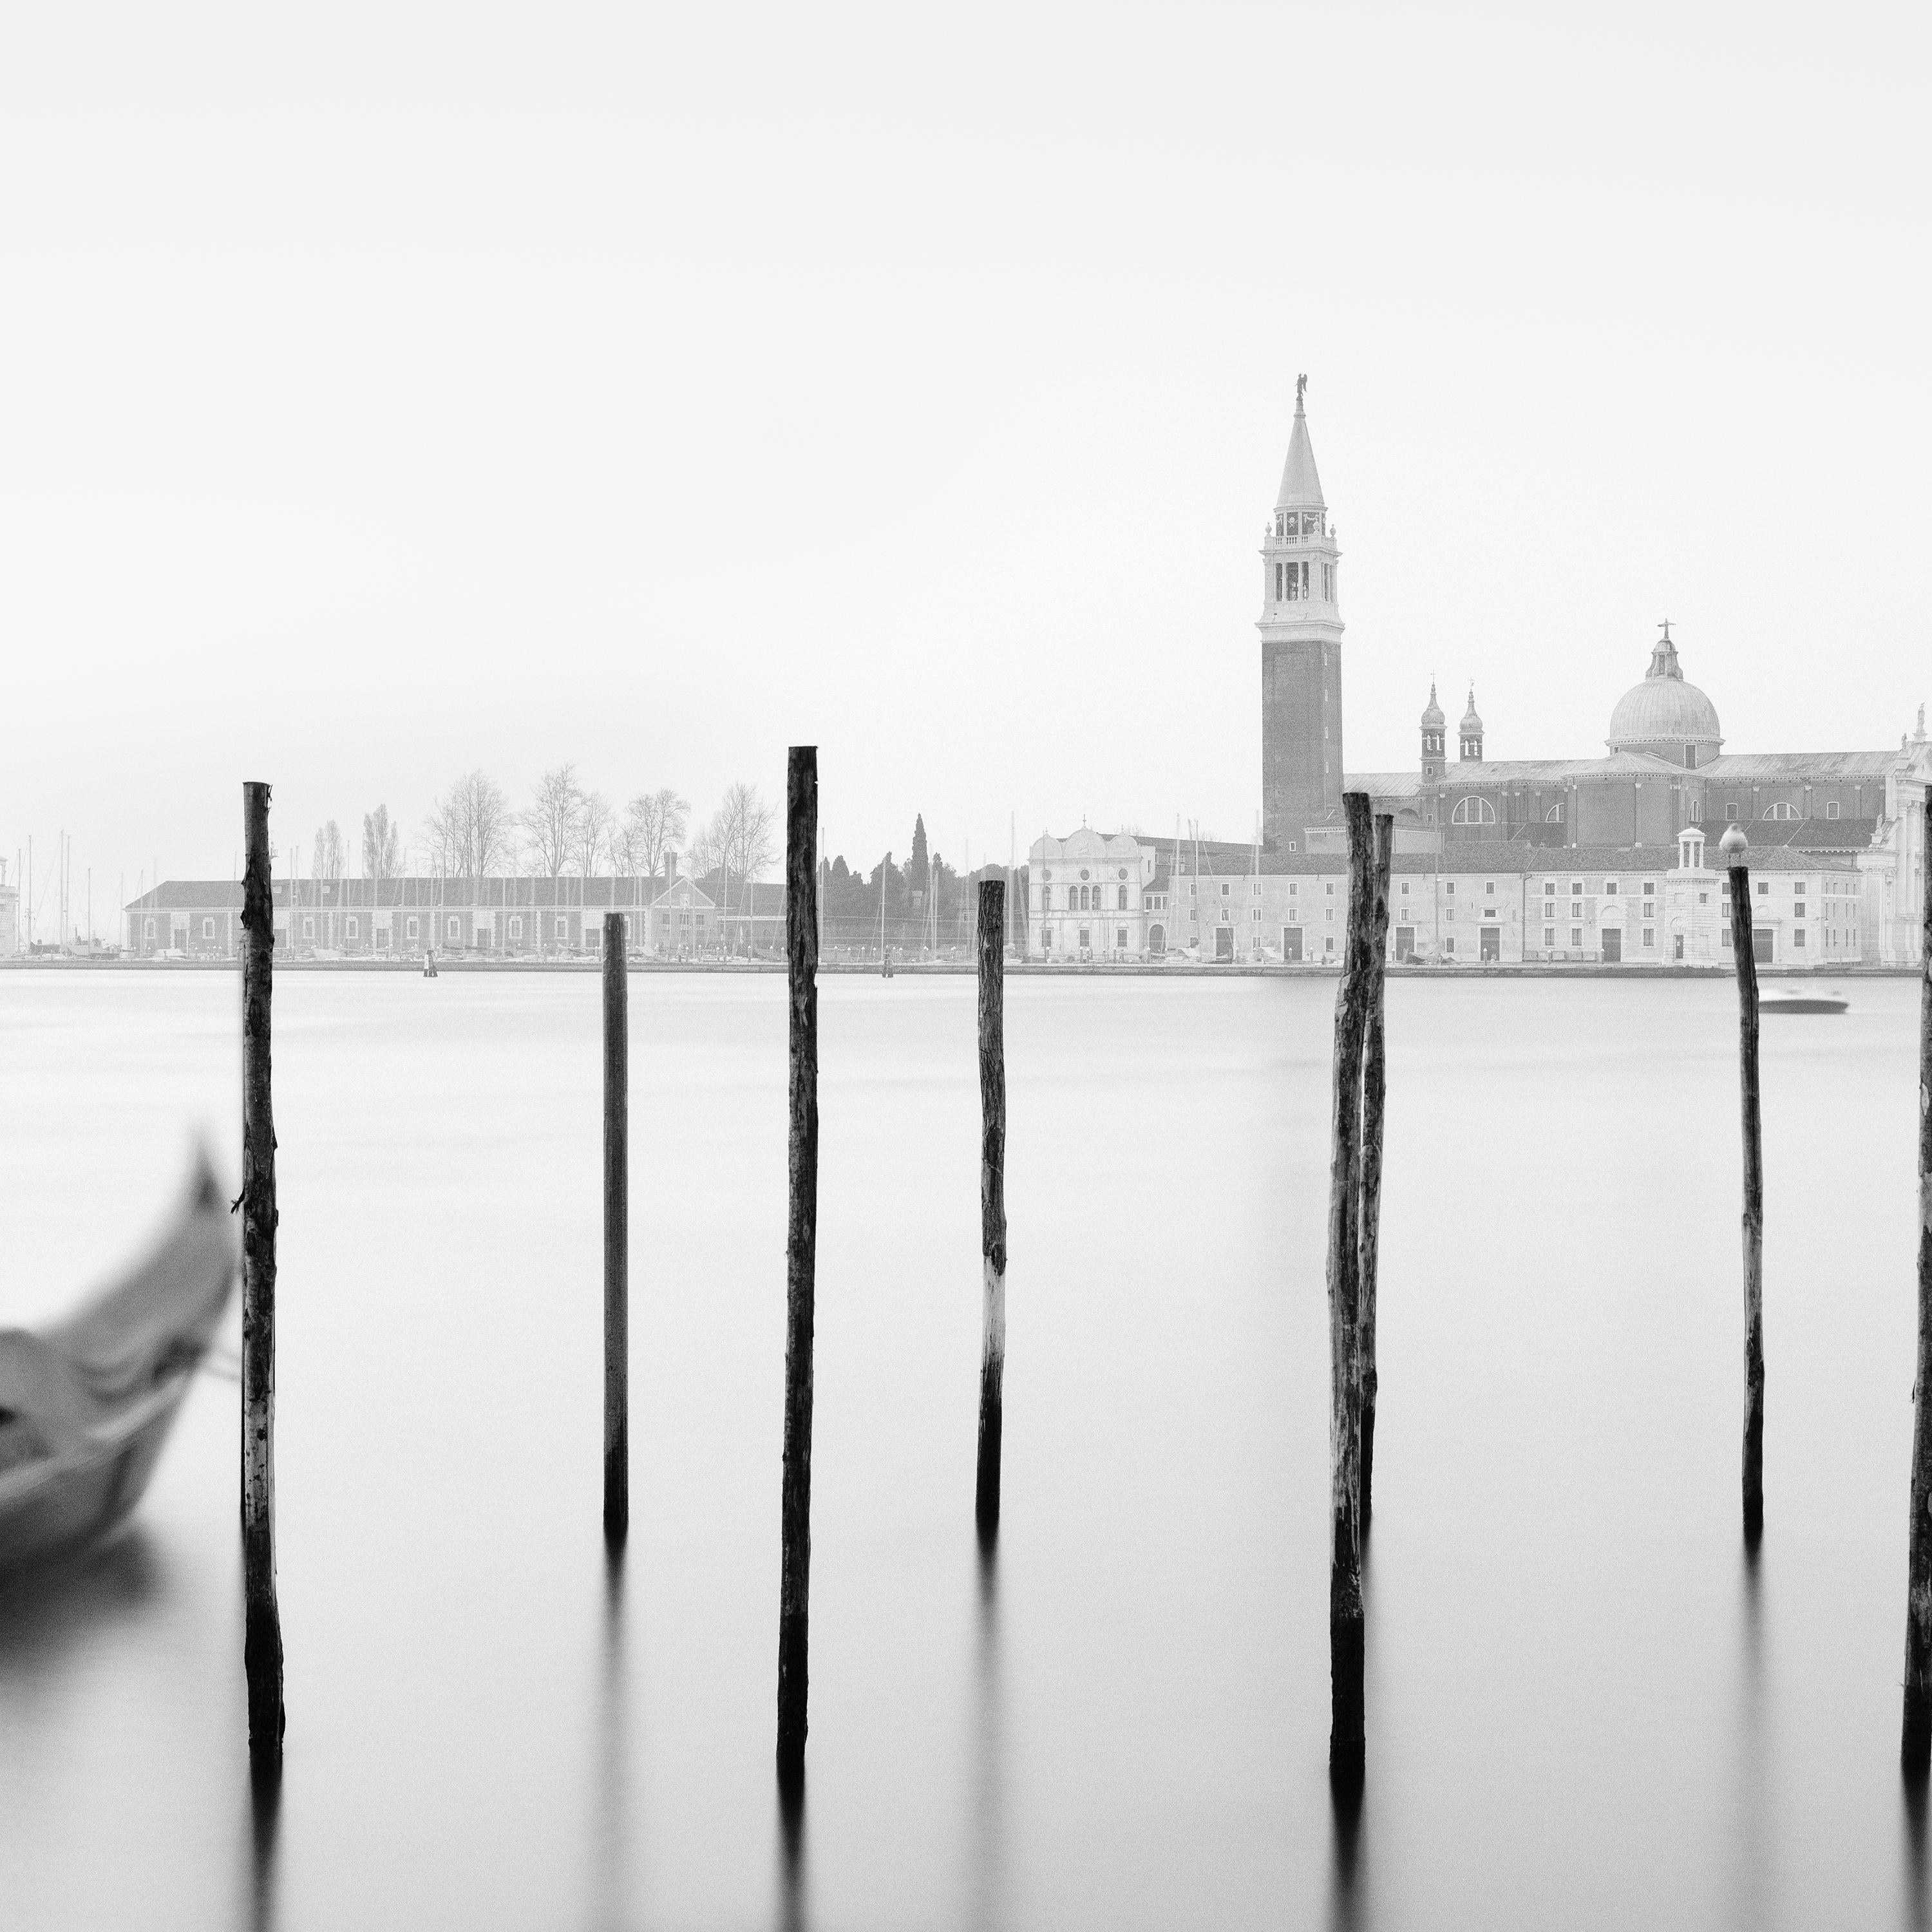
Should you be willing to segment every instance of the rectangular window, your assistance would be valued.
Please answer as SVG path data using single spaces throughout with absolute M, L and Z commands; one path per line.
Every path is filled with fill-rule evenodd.
M 406 924 L 406 937 L 413 941 L 419 938 L 420 925 L 418 918 L 412 916 L 407 918 Z
M 1543 909 L 1543 916 L 1546 920 L 1556 917 L 1556 908 L 1554 902 L 1545 902 Z
M 1288 896 L 1292 898 L 1298 896 L 1298 884 L 1291 881 L 1287 888 Z M 1406 892 L 1407 888 L 1405 885 L 1402 891 Z
M 1606 881 L 1603 890 L 1604 896 L 1610 897 L 1616 897 L 1619 892 L 1618 882 L 1612 879 Z
M 1728 821 L 1736 822 L 1739 815 L 1739 809 L 1737 802 L 1727 801 L 1724 808 L 1725 817 Z
M 1793 916 L 1798 918 L 1805 917 L 1806 908 L 1806 902 L 1802 901 L 1795 902 L 1793 908 Z
M 1760 896 L 1768 896 L 1770 890 L 1770 885 L 1768 880 L 1761 880 L 1757 882 L 1757 891 Z
M 1580 919 L 1583 916 L 1583 908 L 1581 902 L 1572 902 L 1570 916 L 1573 920 Z
M 1584 882 L 1580 879 L 1572 882 L 1570 888 L 1571 896 L 1575 897 L 1580 896 L 1585 890 Z
M 1275 567 L 1275 600 L 1280 602 L 1283 600 L 1284 581 L 1284 573 L 1282 564 L 1278 561 Z
M 1544 882 L 1543 890 L 1544 896 L 1547 898 L 1556 896 L 1556 889 L 1554 881 L 1546 880 Z
M 1231 885 L 1226 882 L 1222 882 L 1221 887 L 1221 896 L 1224 898 L 1229 897 L 1231 892 Z
M 212 917 L 204 917 L 202 936 L 204 939 L 211 940 L 214 937 L 214 922 Z M 351 936 L 353 936 L 353 921 L 351 924 Z
M 1262 889 L 1258 879 L 1251 880 L 1251 896 L 1259 896 Z
M 1792 936 L 1793 944 L 1796 948 L 1802 949 L 1806 946 L 1806 932 L 1804 928 L 1795 928 Z
M 1654 881 L 1646 880 L 1642 883 L 1642 892 L 1644 897 L 1649 898 L 1654 896 L 1655 887 Z
M 1454 936 L 1445 937 L 1443 944 L 1444 951 L 1446 955 L 1453 955 L 1456 949 L 1456 941 Z
M 1554 949 L 1556 944 L 1556 928 L 1546 926 L 1544 931 L 1544 944 L 1546 949 Z
M 1840 802 L 1836 800 L 1828 800 L 1826 804 L 1824 816 L 1828 820 L 1837 820 L 1840 815 Z
M 1449 880 L 1445 886 L 1445 892 L 1449 896 L 1453 897 L 1456 891 L 1454 880 Z
M 1258 908 L 1251 908 L 1251 921 L 1258 922 L 1262 917 L 1262 910 Z
M 1400 896 L 1408 896 L 1410 891 L 1409 882 L 1403 881 L 1400 885 Z M 1294 888 L 1290 886 L 1291 892 Z
M 520 916 L 512 916 L 508 922 L 509 936 L 513 939 L 520 939 L 523 935 L 523 922 Z
M 1642 945 L 1646 948 L 1654 948 L 1655 940 L 1654 927 L 1646 926 L 1643 928 Z
M 1485 882 L 1484 891 L 1486 896 L 1494 896 L 1496 890 L 1496 886 L 1493 880 Z
M 1808 891 L 1808 881 L 1800 879 L 1793 881 L 1792 889 L 1795 895 L 1803 895 Z
M 346 931 L 347 938 L 352 940 L 359 938 L 359 921 L 356 916 L 349 916 L 346 920 Z
M 1727 920 L 1720 923 L 1720 946 L 1725 950 L 1730 950 L 1732 944 L 1730 925 Z
M 456 943 L 459 940 L 460 928 L 460 918 L 452 915 L 446 920 L 446 935 L 448 940 Z
M 554 937 L 561 941 L 567 937 L 567 919 L 560 916 L 555 918 L 554 924 Z
M 1334 910 L 1332 907 L 1327 908 L 1325 914 L 1325 918 L 1328 922 L 1332 923 L 1334 919 Z
M 305 939 L 312 940 L 315 936 L 315 922 L 313 916 L 305 916 L 303 922 L 303 936 Z
M 1336 950 L 1336 941 L 1334 935 L 1330 934 L 1327 936 L 1324 940 L 1324 951 L 1331 953 Z
M 1580 948 L 1582 944 L 1582 933 L 1581 927 L 1573 927 L 1570 935 L 1570 944 L 1574 948 Z
M 1298 574 L 1292 561 L 1287 568 L 1286 601 L 1296 601 L 1298 596 Z
M 1327 896 L 1334 897 L 1335 892 L 1335 886 L 1333 882 L 1329 882 L 1325 884 L 1325 892 Z
M 1300 562 L 1300 589 L 1302 598 L 1305 600 L 1310 596 L 1310 564 L 1307 560 Z

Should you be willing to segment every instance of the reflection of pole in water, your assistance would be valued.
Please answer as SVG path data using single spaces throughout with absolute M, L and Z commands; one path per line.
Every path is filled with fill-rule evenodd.
M 777 1922 L 781 1932 L 803 1932 L 807 1924 L 804 1898 L 805 1787 L 802 1778 L 778 1781 L 778 1910 Z
M 622 1546 L 607 1550 L 594 1805 L 593 1924 L 616 1928 L 628 1923 L 626 1839 L 627 1789 L 622 1590 L 624 1553 Z
M 1328 1922 L 1330 1932 L 1352 1932 L 1366 1923 L 1360 1876 L 1360 1829 L 1364 1798 L 1364 1780 L 1359 1776 L 1338 1775 L 1330 1772 L 1333 1834 L 1331 1845 Z
M 1004 1724 L 1001 1690 L 997 1542 L 986 1538 L 979 1549 L 976 1664 L 972 1843 L 969 1847 L 969 1925 L 993 1928 L 1008 1922 L 1004 1907 Z
M 1905 1810 L 1906 1859 L 1904 1874 L 1906 1894 L 1905 1924 L 1914 1932 L 1926 1932 L 1932 1925 L 1932 1907 L 1928 1907 L 1926 1855 L 1927 1779 L 1908 1774 L 1904 1780 L 1903 1794 Z
M 250 1846 L 248 1878 L 248 1898 L 245 1922 L 250 1932 L 272 1932 L 275 1922 L 275 1864 L 278 1834 L 280 1795 L 279 1779 L 256 1776 L 250 1778 Z
M 1741 1696 L 1738 1729 L 1738 1769 L 1736 1791 L 1738 1875 L 1731 1892 L 1731 1922 L 1742 1928 L 1755 1928 L 1771 1922 L 1774 1888 L 1766 1864 L 1769 1851 L 1763 1825 L 1769 1798 L 1764 1768 L 1766 1763 L 1760 1547 L 1748 1541 L 1743 1557 L 1740 1665 Z

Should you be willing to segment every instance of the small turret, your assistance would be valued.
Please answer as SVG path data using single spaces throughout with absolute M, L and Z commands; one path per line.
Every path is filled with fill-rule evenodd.
M 1482 762 L 1484 724 L 1475 709 L 1472 684 L 1470 688 L 1467 709 L 1460 728 L 1461 759 L 1465 761 Z
M 1420 718 L 1421 746 L 1421 773 L 1425 782 L 1440 780 L 1444 771 L 1446 718 L 1437 703 L 1436 685 L 1432 680 L 1429 704 Z

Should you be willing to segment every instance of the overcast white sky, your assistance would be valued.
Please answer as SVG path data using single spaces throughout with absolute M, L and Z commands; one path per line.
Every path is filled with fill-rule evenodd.
M 1170 828 L 1178 812 L 1244 837 L 1258 804 L 1258 548 L 1303 370 L 1317 456 L 1342 545 L 1348 764 L 1406 766 L 1432 672 L 1450 704 L 1474 678 L 1492 757 L 1591 754 L 1666 615 L 1735 751 L 1894 743 L 1932 688 L 1923 579 L 1928 434 L 1928 8 L 1225 7 L 414 8 L 13 8 L 0 31 L 0 851 L 70 831 L 104 920 L 119 874 L 229 876 L 244 777 L 271 779 L 284 850 L 383 801 L 411 828 L 452 776 L 480 764 L 516 796 L 565 757 L 614 799 L 670 782 L 704 811 L 739 776 L 781 796 L 787 742 L 819 742 L 828 844 L 867 863 L 907 846 L 914 810 L 954 860 L 1080 822 Z

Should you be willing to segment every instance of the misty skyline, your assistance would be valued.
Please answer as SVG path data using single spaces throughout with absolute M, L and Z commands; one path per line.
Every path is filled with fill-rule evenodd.
M 481 766 L 518 797 L 563 758 L 614 800 L 647 782 L 708 801 L 742 778 L 777 796 L 788 742 L 820 744 L 826 849 L 874 865 L 916 808 L 951 864 L 1088 822 L 1167 830 L 1177 811 L 1243 838 L 1259 800 L 1256 554 L 1303 370 L 1342 552 L 1349 764 L 1405 766 L 1428 685 L 1476 686 L 1494 755 L 1580 754 L 1667 618 L 1733 749 L 1893 744 L 1927 692 L 1911 560 L 1926 504 L 1923 156 L 1915 134 L 1922 14 L 1856 10 L 1820 35 L 1793 15 L 1634 14 L 1559 25 L 1528 12 L 981 14 L 940 22 L 857 12 L 494 28 L 420 8 L 291 25 L 196 14 L 14 24 L 0 78 L 0 249 L 15 296 L 0 324 L 11 380 L 0 452 L 0 622 L 9 644 L 0 851 L 70 832 L 100 909 L 118 874 L 225 877 L 239 839 L 239 782 L 269 779 L 283 849 L 382 803 L 413 828 L 454 775 Z

